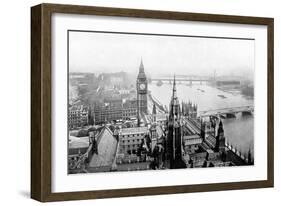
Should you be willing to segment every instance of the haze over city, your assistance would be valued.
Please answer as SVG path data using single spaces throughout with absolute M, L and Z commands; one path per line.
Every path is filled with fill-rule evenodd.
M 71 31 L 69 34 L 69 72 L 76 72 L 105 73 L 124 71 L 130 73 L 137 73 L 141 58 L 142 58 L 145 66 L 146 74 L 154 76 L 160 73 L 169 75 L 174 73 L 192 75 L 213 75 L 214 71 L 220 76 L 225 75 L 248 76 L 252 77 L 254 72 L 254 40 L 238 39 L 207 38 L 146 35 L 106 33 L 86 32 L 75 32 Z

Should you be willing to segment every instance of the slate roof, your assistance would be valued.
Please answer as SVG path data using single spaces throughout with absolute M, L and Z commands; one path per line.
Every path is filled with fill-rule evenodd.
M 117 141 L 113 134 L 108 127 L 104 127 L 104 128 L 101 132 L 99 137 L 98 150 L 98 154 L 95 153 L 92 157 L 92 158 L 90 162 L 89 167 L 94 167 L 111 166 L 114 160 L 116 152 L 117 146 Z

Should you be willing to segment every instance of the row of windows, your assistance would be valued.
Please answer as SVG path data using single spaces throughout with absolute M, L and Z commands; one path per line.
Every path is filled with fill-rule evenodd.
M 122 114 L 123 118 L 125 116 L 137 116 L 137 113 L 135 112 L 131 112 L 133 113 L 124 113 Z
M 69 111 L 70 114 L 88 114 L 88 112 L 86 111 L 81 111 L 83 112 L 79 111 Z
M 121 139 L 123 139 L 131 137 L 131 138 L 134 137 L 141 137 L 145 134 L 143 133 L 138 133 L 140 134 L 135 134 L 123 135 L 122 134 Z
M 120 114 L 110 114 L 108 115 L 103 115 L 95 116 L 95 118 L 109 118 L 118 117 L 119 118 L 123 116 Z
M 140 145 L 133 145 L 131 146 L 124 146 L 120 148 L 119 153 L 127 153 L 125 152 L 129 150 L 130 151 L 134 150 L 135 151 L 137 151 L 138 150 Z
M 125 150 L 128 149 L 133 148 L 137 148 L 141 145 L 139 144 L 133 144 L 135 145 L 130 145 L 122 146 L 121 149 Z
M 126 114 L 121 116 L 124 118 L 127 117 L 135 117 L 137 115 L 135 114 Z
M 87 123 L 88 121 L 87 120 L 81 121 L 83 120 L 69 120 L 69 123 Z
M 130 112 L 137 112 L 137 109 L 127 109 L 122 111 L 123 113 Z
M 122 113 L 118 111 L 113 111 L 115 112 L 110 112 L 96 113 L 93 115 L 97 116 L 101 116 L 114 115 L 122 115 Z
M 78 118 L 83 117 L 87 117 L 89 115 L 79 115 L 81 114 L 77 115 L 73 115 L 71 114 L 67 116 L 70 118 L 76 118 L 74 117 Z
M 122 140 L 122 142 L 123 144 L 133 142 L 133 143 L 136 142 L 140 142 L 143 140 L 141 139 L 135 139 L 131 140 Z
M 88 119 L 88 117 L 70 117 L 67 119 L 79 119 L 83 120 L 84 119 Z
M 196 145 L 192 145 L 188 146 L 185 146 L 186 149 L 197 149 L 199 147 Z

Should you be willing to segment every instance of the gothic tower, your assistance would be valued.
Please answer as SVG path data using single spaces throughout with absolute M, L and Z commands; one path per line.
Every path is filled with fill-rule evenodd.
M 176 85 L 175 76 L 174 79 L 172 96 L 170 104 L 168 121 L 168 125 L 167 146 L 167 167 L 174 169 L 175 168 L 186 168 L 186 165 L 182 159 L 182 132 L 180 119 L 181 117 L 181 113 L 180 106 L 176 91 Z
M 138 123 L 139 124 L 141 114 L 147 114 L 147 90 L 148 92 L 147 83 L 147 79 L 144 70 L 143 62 L 142 59 L 139 68 L 139 73 L 138 73 L 136 85 L 137 89 L 137 99 Z
M 157 120 L 156 119 L 156 115 L 157 111 L 156 113 L 156 108 L 155 104 L 153 104 L 152 117 L 153 124 L 154 122 L 155 124 Z
M 225 148 L 225 139 L 223 125 L 221 120 L 220 119 L 219 127 L 217 133 L 216 140 L 215 151 L 218 152 L 224 152 Z
M 247 160 L 248 165 L 250 165 L 254 164 L 254 160 L 253 162 L 251 151 L 249 147 L 248 154 L 248 158 L 247 156 L 248 162 Z
M 156 107 L 154 103 L 153 105 L 152 118 L 152 122 L 150 130 L 151 132 L 151 137 L 152 141 L 156 141 L 157 143 L 156 125 L 157 127 L 156 116 Z
M 200 135 L 203 141 L 205 140 L 206 136 L 206 124 L 203 120 L 203 119 L 200 120 L 201 126 L 201 131 Z

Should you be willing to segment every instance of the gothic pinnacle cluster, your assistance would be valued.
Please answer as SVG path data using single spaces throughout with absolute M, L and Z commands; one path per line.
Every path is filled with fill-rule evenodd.
M 198 107 L 197 104 L 192 103 L 191 101 L 187 102 L 182 101 L 182 114 L 183 116 L 187 116 L 192 118 L 196 118 L 197 116 Z

